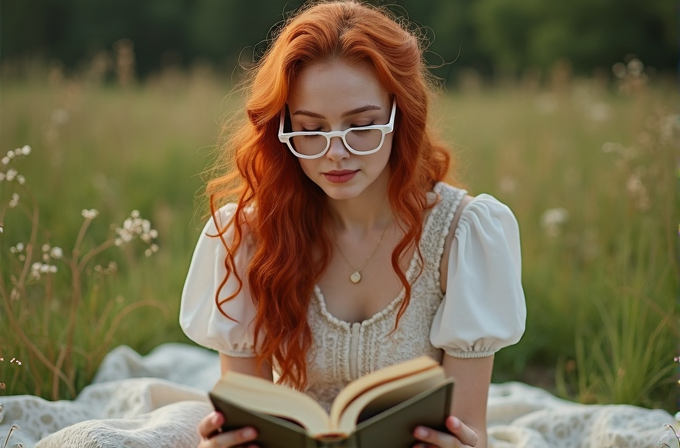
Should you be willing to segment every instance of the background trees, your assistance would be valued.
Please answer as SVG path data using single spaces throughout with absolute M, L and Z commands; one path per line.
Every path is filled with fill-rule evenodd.
M 427 58 L 435 74 L 447 81 L 455 80 L 462 70 L 472 68 L 484 76 L 517 75 L 529 69 L 546 70 L 559 60 L 569 60 L 575 72 L 588 75 L 599 69 L 609 71 L 612 64 L 633 53 L 647 65 L 662 71 L 673 71 L 678 62 L 677 39 L 678 32 L 677 3 L 671 0 L 574 0 L 567 2 L 549 2 L 538 0 L 371 0 L 375 4 L 385 4 L 398 15 L 409 17 L 430 42 Z M 123 38 L 133 41 L 137 74 L 145 76 L 171 65 L 187 67 L 198 59 L 230 72 L 239 62 L 247 64 L 258 58 L 267 45 L 267 39 L 276 28 L 273 24 L 281 21 L 302 4 L 304 0 L 144 0 L 91 1 L 87 0 L 3 0 L 0 4 L 0 59 L 8 61 L 37 56 L 60 61 L 68 69 L 74 69 L 100 51 L 112 51 L 114 43 Z

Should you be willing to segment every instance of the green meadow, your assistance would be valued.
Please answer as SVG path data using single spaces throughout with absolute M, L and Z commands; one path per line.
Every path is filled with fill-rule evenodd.
M 661 78 L 647 78 L 641 68 L 629 65 L 618 77 L 576 78 L 558 68 L 545 76 L 481 83 L 472 73 L 440 93 L 433 106 L 432 121 L 452 147 L 456 160 L 452 181 L 465 186 L 472 194 L 490 193 L 513 208 L 520 225 L 523 251 L 523 280 L 528 308 L 527 332 L 520 343 L 497 354 L 493 381 L 519 380 L 539 385 L 560 396 L 585 403 L 623 403 L 677 410 L 674 400 L 678 346 L 678 168 L 680 149 L 677 87 Z M 206 68 L 186 72 L 170 71 L 124 88 L 85 74 L 71 77 L 38 65 L 20 75 L 4 76 L 0 98 L 0 196 L 0 341 L 0 394 L 36 394 L 50 399 L 71 398 L 90 382 L 104 354 L 123 343 L 144 354 L 165 341 L 187 342 L 178 325 L 179 298 L 192 251 L 207 212 L 201 196 L 205 171 L 213 161 L 222 123 L 239 105 L 239 93 L 231 93 L 230 76 L 218 76 Z M 159 235 L 150 242 L 136 236 L 118 246 L 115 241 L 134 209 Z M 99 215 L 86 219 L 81 211 L 96 209 Z M 30 144 L 30 154 L 14 150 Z M 44 262 L 46 273 L 33 265 Z

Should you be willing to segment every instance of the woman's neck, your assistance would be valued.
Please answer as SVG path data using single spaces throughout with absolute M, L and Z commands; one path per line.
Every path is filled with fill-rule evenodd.
M 380 182 L 380 185 L 373 185 L 362 192 L 360 196 L 350 199 L 338 200 L 327 198 L 327 203 L 336 229 L 360 236 L 367 234 L 378 229 L 382 231 L 388 223 L 392 220 L 393 216 L 389 202 L 387 192 L 387 182 Z M 376 179 L 377 182 L 382 179 Z

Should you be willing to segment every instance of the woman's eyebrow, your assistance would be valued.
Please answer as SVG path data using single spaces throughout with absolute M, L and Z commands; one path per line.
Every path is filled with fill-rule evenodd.
M 382 108 L 376 105 L 367 105 L 345 112 L 341 116 L 342 118 L 364 112 L 370 110 L 382 110 Z M 326 117 L 317 113 L 302 109 L 296 111 L 291 115 L 303 115 L 315 118 L 319 118 L 323 119 Z

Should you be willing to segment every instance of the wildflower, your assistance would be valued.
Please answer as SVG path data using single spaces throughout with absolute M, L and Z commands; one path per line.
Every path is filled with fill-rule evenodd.
M 9 164 L 10 160 L 11 159 L 7 156 L 6 156 L 2 158 L 2 163 L 5 165 Z
M 15 156 L 15 155 L 14 151 L 11 150 L 7 152 L 7 156 L 9 159 L 13 159 Z
M 11 169 L 7 171 L 5 175 L 5 179 L 9 182 L 13 181 L 15 177 L 16 177 L 18 173 L 17 170 L 13 169 Z
M 150 246 L 144 253 L 149 256 L 158 250 L 158 246 L 152 243 L 154 239 L 158 237 L 158 232 L 154 229 L 151 228 L 151 223 L 147 220 L 141 218 L 138 210 L 133 210 L 130 215 L 130 217 L 124 220 L 122 227 L 116 229 L 115 231 L 118 236 L 114 241 L 115 245 L 120 246 L 131 241 L 137 237 Z
M 39 280 L 42 274 L 52 273 L 56 273 L 58 270 L 56 266 L 45 263 L 36 262 L 31 265 L 31 275 L 33 279 Z
M 544 212 L 541 216 L 541 226 L 549 237 L 555 237 L 559 235 L 561 226 L 568 220 L 569 214 L 567 210 L 563 208 L 552 208 L 544 211 Z
M 21 150 L 22 154 L 26 156 L 30 154 L 31 152 L 31 147 L 28 145 L 24 145 Z
M 24 185 L 25 183 L 25 178 L 24 176 L 19 174 L 18 176 L 17 174 L 17 181 L 20 185 Z
M 50 256 L 55 259 L 59 259 L 62 258 L 63 254 L 63 250 L 59 247 L 52 247 L 50 251 Z
M 83 209 L 81 213 L 82 216 L 87 220 L 92 220 L 98 216 L 98 211 L 95 209 Z
M 12 195 L 12 199 L 10 200 L 9 205 L 10 208 L 14 208 L 18 205 L 20 196 L 16 193 L 13 193 Z
M 23 243 L 19 243 L 16 245 L 16 249 L 18 252 L 22 252 L 24 249 L 24 245 Z

